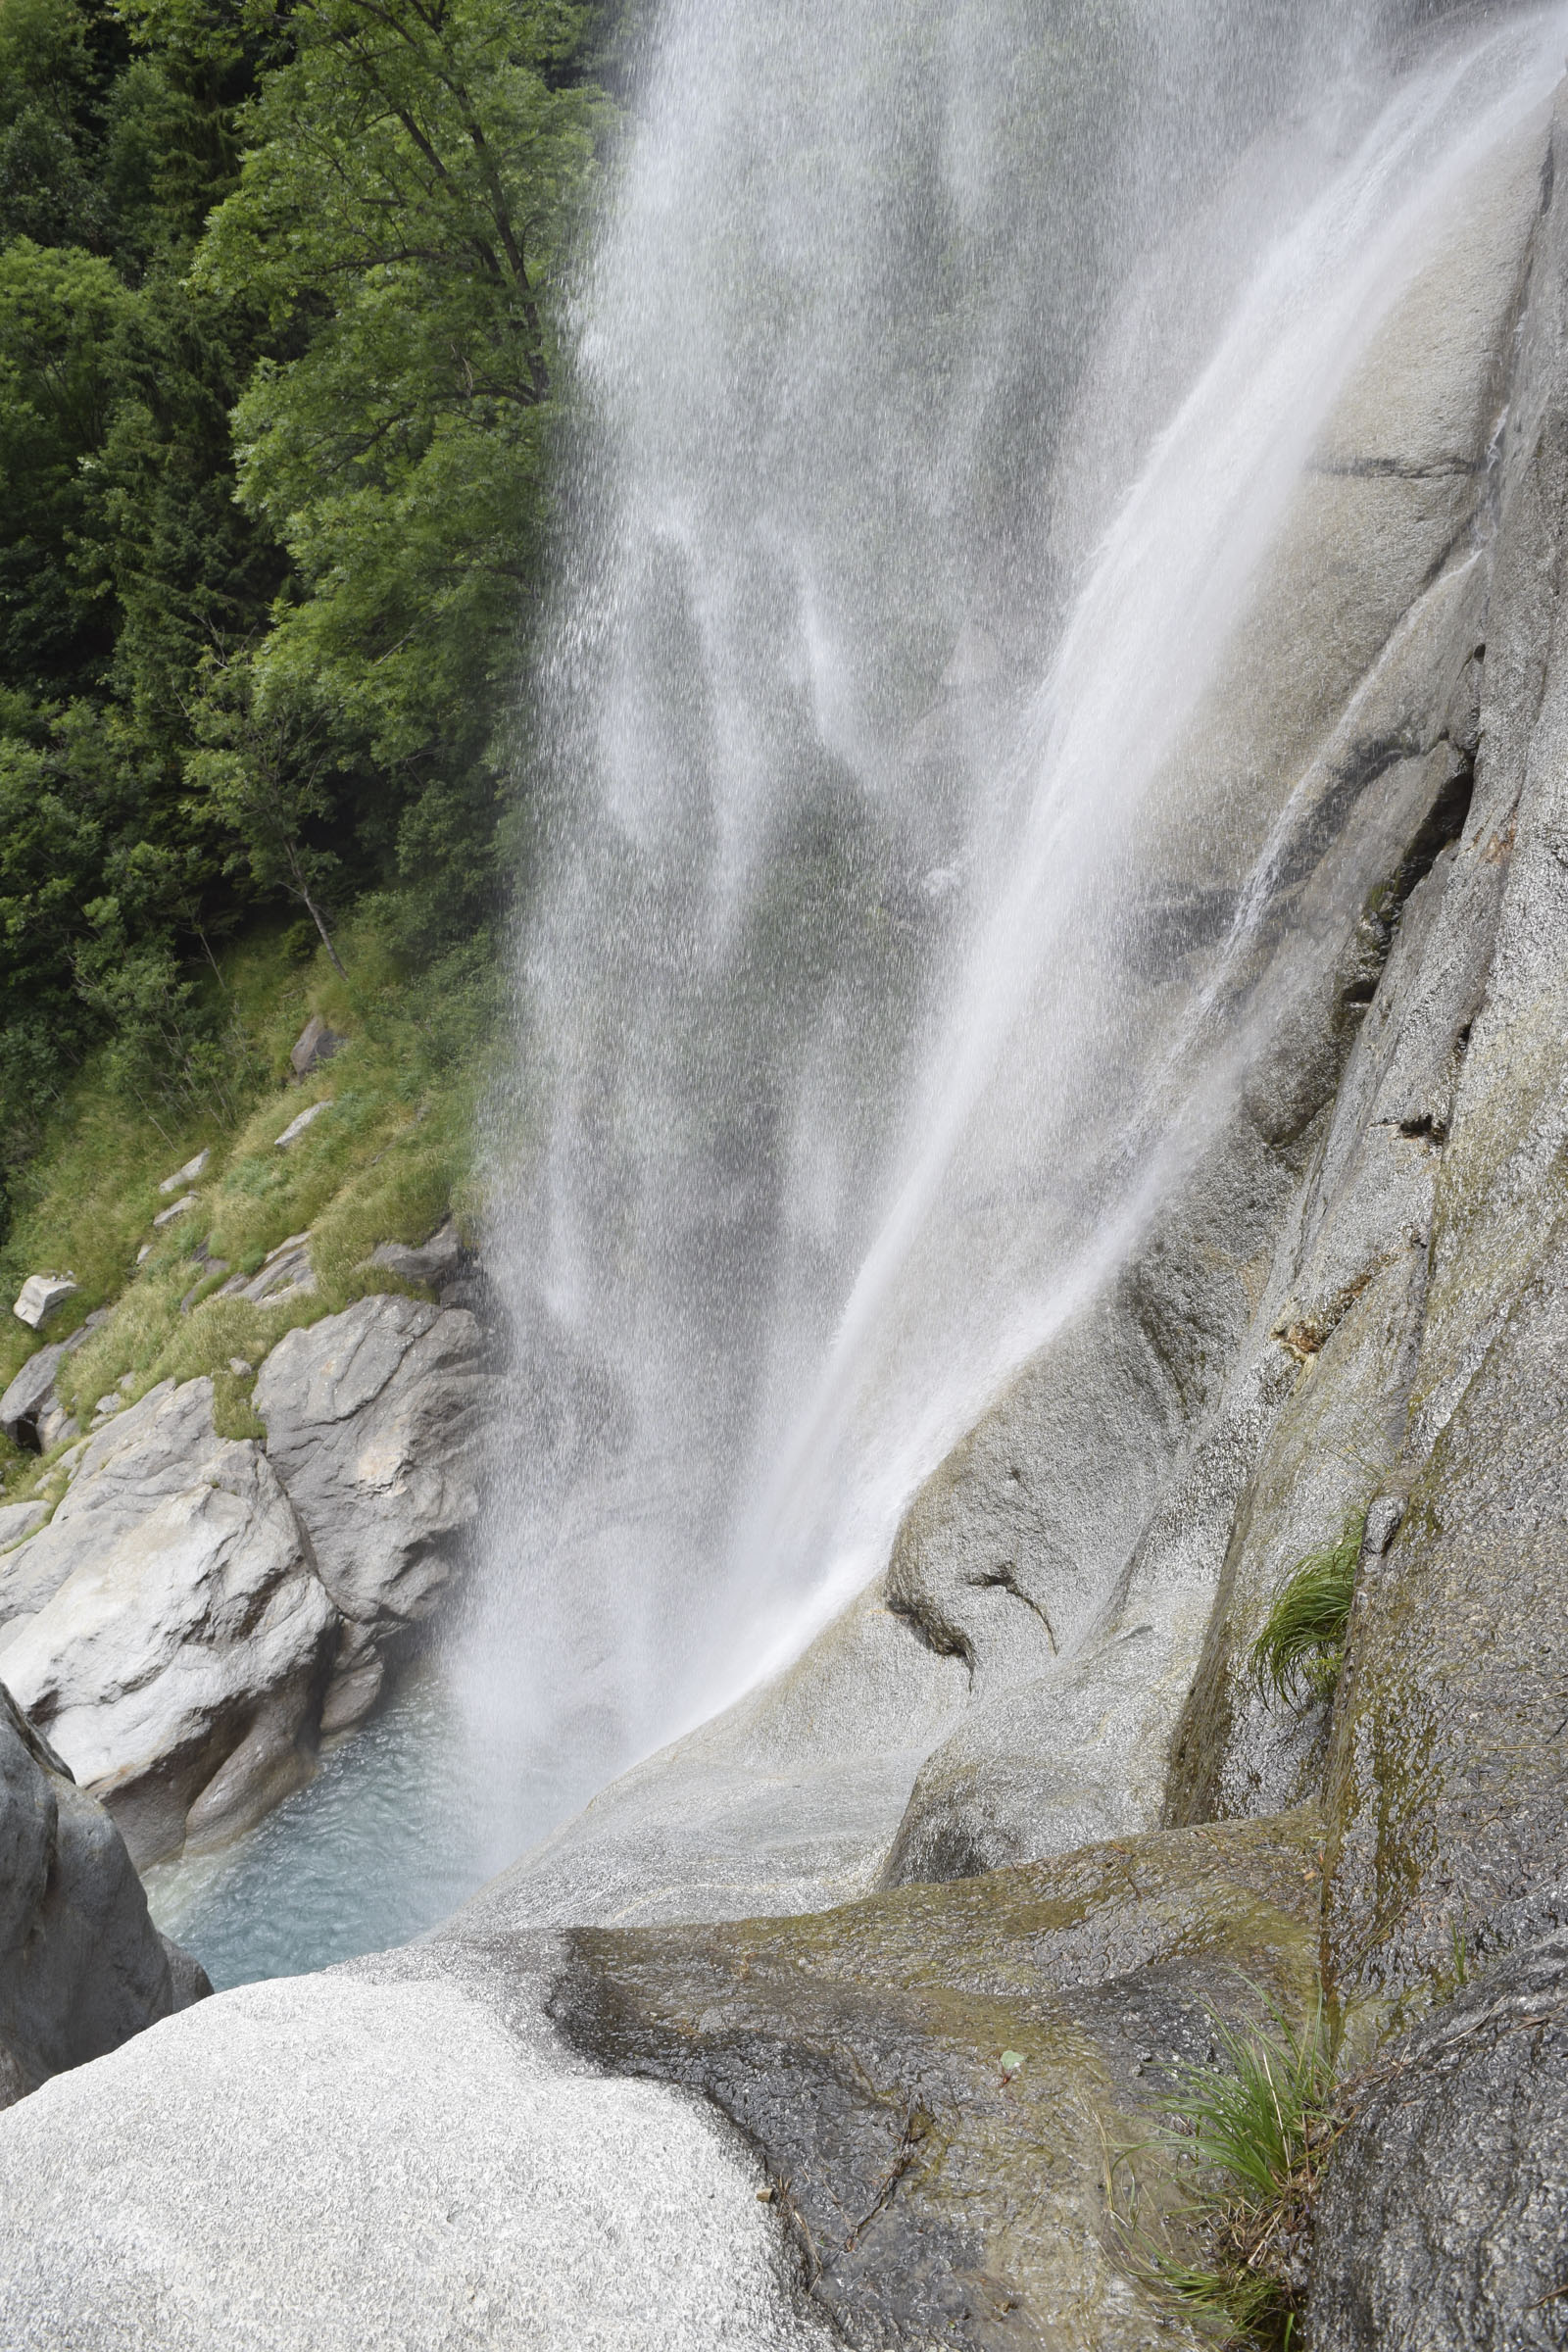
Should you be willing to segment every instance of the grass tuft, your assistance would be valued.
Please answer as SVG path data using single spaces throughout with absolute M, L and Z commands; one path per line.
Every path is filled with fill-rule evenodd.
M 1181 2069 L 1177 2089 L 1161 2106 L 1177 2121 L 1172 2136 L 1195 2163 L 1200 2190 L 1189 2211 L 1200 2226 L 1204 2257 L 1196 2261 L 1156 2252 L 1152 2268 L 1184 2304 L 1218 2323 L 1229 2342 L 1272 2346 L 1287 2352 L 1299 2320 L 1304 2280 L 1302 2242 L 1321 2165 L 1336 2135 L 1334 2053 L 1320 1995 L 1301 2027 L 1293 2026 L 1266 1997 L 1264 2023 L 1239 2030 L 1210 2011 L 1217 2060 Z
M 1286 1703 L 1299 1708 L 1331 1698 L 1341 1671 L 1367 1512 L 1364 1504 L 1349 1512 L 1338 1540 L 1302 1557 L 1276 1595 L 1267 1619 L 1252 1647 L 1250 1663 L 1256 1682 Z

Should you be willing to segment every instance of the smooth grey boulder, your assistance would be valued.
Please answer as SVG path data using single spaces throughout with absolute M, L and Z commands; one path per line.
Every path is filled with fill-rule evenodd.
M 37 1446 L 39 1416 L 53 1396 L 55 1378 L 68 1353 L 65 1343 L 55 1343 L 40 1348 L 26 1360 L 0 1397 L 0 1432 L 15 1444 Z
M 109 1309 L 97 1309 L 66 1340 L 44 1346 L 26 1360 L 0 1397 L 0 1433 L 27 1450 L 46 1452 L 65 1431 L 68 1417 L 55 1393 L 55 1384 L 63 1362 L 108 1320 Z
M 12 1310 L 17 1318 L 34 1330 L 41 1330 L 65 1302 L 78 1292 L 79 1286 L 72 1276 L 40 1273 L 27 1276 L 24 1283 Z
M 218 1438 L 213 1425 L 211 1382 L 163 1382 L 84 1443 L 71 1485 L 46 1529 L 0 1567 L 0 1628 L 18 1616 L 36 1614 L 65 1581 L 168 1499 L 239 1458 L 244 1447 Z
M 268 1253 L 260 1268 L 252 1275 L 232 1274 L 216 1295 L 220 1298 L 241 1298 L 253 1303 L 274 1305 L 318 1293 L 318 1284 L 311 1262 L 311 1237 L 308 1231 L 291 1235 Z M 227 1269 L 224 1261 L 211 1261 L 203 1279 Z M 181 1305 L 192 1305 L 201 1287 L 198 1282 Z
M 308 1534 L 318 1573 L 346 1624 L 322 1729 L 338 1731 L 363 1717 L 379 1693 L 387 1645 L 430 1617 L 460 1560 L 465 1538 L 478 1511 L 482 1435 L 490 1383 L 486 1338 L 472 1314 L 378 1294 L 332 1317 L 286 1334 L 260 1367 L 255 1405 L 268 1428 L 268 1452 Z
M 35 1532 L 49 1517 L 49 1504 L 43 1500 L 35 1499 L 0 1505 L 0 1552 L 9 1549 Z
M 1312 2352 L 1542 2352 L 1563 2344 L 1568 2291 L 1568 1933 L 1559 1932 L 1497 1963 L 1381 2056 L 1332 2160 L 1317 2211 L 1309 2307 Z
M 68 1768 L 0 1684 L 0 2107 L 23 2097 L 51 2076 L 103 2055 L 152 2024 L 212 1990 L 197 1964 L 159 1935 L 149 1920 L 146 1898 L 120 1834 L 103 1809 L 75 1786 Z
M 0 1641 L 0 1671 L 81 1781 L 110 1807 L 139 1862 L 234 1835 L 309 1775 L 337 1615 L 315 1573 L 298 1521 L 276 1474 L 255 1442 L 219 1439 L 213 1427 L 210 1380 L 159 1388 L 94 1437 L 55 1519 L 0 1566 L 0 1596 L 12 1621 Z
M 332 1098 L 325 1098 L 310 1105 L 296 1116 L 275 1139 L 274 1149 L 287 1150 L 319 1118 L 332 1108 Z
M 346 1041 L 341 1035 L 333 1031 L 319 1014 L 313 1014 L 290 1053 L 290 1065 L 296 1078 L 302 1078 L 333 1056 Z
M 393 1273 L 407 1281 L 436 1290 L 458 1278 L 465 1270 L 468 1259 L 454 1223 L 449 1219 L 425 1242 L 417 1247 L 392 1242 L 379 1244 L 371 1253 L 369 1264 Z
M 316 1294 L 319 1286 L 312 1265 L 309 1233 L 292 1235 L 269 1253 L 260 1270 L 252 1277 L 236 1276 L 223 1285 L 220 1297 L 237 1296 L 253 1303 L 274 1305 Z
M 168 1197 L 198 1181 L 206 1171 L 211 1158 L 211 1148 L 204 1148 L 159 1184 L 158 1189 L 162 1196 Z
M 540 2012 L 540 1960 L 515 1942 L 506 1954 L 504 1994 L 484 1954 L 463 1969 L 413 1953 L 314 1977 L 246 1985 L 164 2025 L 85 2074 L 62 2077 L 6 2118 L 0 2140 L 0 2339 L 38 2352 L 319 2352 L 327 2345 L 395 2352 L 496 2352 L 497 2346 L 570 2346 L 574 2352 L 824 2352 L 835 2338 L 806 2306 L 776 2211 L 759 2200 L 763 2171 L 737 2134 L 701 2102 L 662 2084 L 603 2080 L 557 2048 Z

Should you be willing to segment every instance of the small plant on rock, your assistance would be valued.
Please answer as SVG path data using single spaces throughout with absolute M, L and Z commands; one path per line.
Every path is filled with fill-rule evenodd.
M 1333 2047 L 1320 1996 L 1299 2029 L 1265 1999 L 1263 2024 L 1237 2029 L 1210 2011 L 1215 2054 L 1211 2063 L 1182 2068 L 1176 2091 L 1161 2104 L 1176 2121 L 1171 2136 L 1196 2164 L 1200 2188 L 1188 2211 L 1198 2227 L 1203 2252 L 1198 2262 L 1157 2254 L 1157 2273 L 1186 2304 L 1208 2314 L 1224 2329 L 1227 2342 L 1291 2347 L 1304 2297 L 1306 2235 L 1319 2171 L 1335 2134 Z
M 1348 1514 L 1338 1540 L 1302 1557 L 1281 1588 L 1251 1650 L 1251 1668 L 1257 1683 L 1288 1704 L 1299 1707 L 1331 1698 L 1341 1670 L 1367 1513 L 1365 1504 Z

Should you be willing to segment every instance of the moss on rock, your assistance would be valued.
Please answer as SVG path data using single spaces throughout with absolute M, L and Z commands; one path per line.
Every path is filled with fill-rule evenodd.
M 615 2070 L 659 2077 L 707 2093 L 758 2145 L 797 2239 L 808 2279 L 850 2344 L 1126 2348 L 1200 2341 L 1124 2234 L 1129 2209 L 1152 2242 L 1182 2240 L 1181 2171 L 1147 2111 L 1169 2087 L 1173 2068 L 1208 2055 L 1213 2014 L 1251 2018 L 1262 1995 L 1298 2018 L 1315 1984 L 1322 1824 L 1311 1807 L 1275 1819 L 1155 1833 L 956 1883 L 905 1887 L 808 1918 L 572 1933 L 551 2009 L 576 2045 Z

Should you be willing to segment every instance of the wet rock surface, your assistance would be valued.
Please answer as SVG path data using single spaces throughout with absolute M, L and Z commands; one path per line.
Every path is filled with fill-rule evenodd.
M 1496 1963 L 1382 2055 L 1333 2158 L 1317 2215 L 1310 2304 L 1312 2352 L 1526 2352 L 1563 2345 L 1568 2328 L 1568 1932 L 1559 1932 Z
M 1149 2148 L 1151 2106 L 1176 2063 L 1208 2056 L 1211 2011 L 1252 2014 L 1260 1985 L 1294 2012 L 1312 1975 L 1321 1822 L 1309 1809 L 1285 1820 L 1128 1839 L 1051 1862 L 940 1886 L 909 1887 L 810 1918 L 570 1934 L 551 2011 L 576 2046 L 602 2063 L 703 2090 L 758 2146 L 813 2287 L 848 2342 L 858 2345 L 1126 2345 L 1198 2340 L 1118 2246 L 1105 2193 L 1108 2151 L 1131 2150 L 1147 2216 L 1172 2193 L 1167 2162 Z
M 211 1990 L 199 1967 L 153 1929 L 141 1886 L 122 1838 L 104 1810 L 76 1787 L 64 1763 L 0 1685 L 0 2107 L 24 2096 L 50 2076 L 99 2057 Z
M 1312 2330 L 1322 2347 L 1561 2342 L 1564 1787 L 1565 1240 L 1568 683 L 1558 607 L 1568 495 L 1567 174 L 1538 116 L 1492 158 L 1343 395 L 1218 677 L 1176 747 L 1147 859 L 1145 936 L 1092 966 L 1157 1025 L 1250 908 L 1212 1002 L 1236 1049 L 1151 1213 L 1119 1236 L 1047 1346 L 1009 1376 L 911 1501 L 883 1575 L 782 1675 L 621 1780 L 412 1957 L 242 1999 L 51 2091 L 0 2139 L 0 2289 L 42 2344 L 114 2343 L 128 2312 L 171 2344 L 364 2336 L 366 2246 L 405 2299 L 409 2341 L 448 2344 L 532 2324 L 540 2248 L 570 2247 L 541 2341 L 598 2341 L 581 2297 L 621 2228 L 639 2294 L 606 2307 L 612 2343 L 797 2342 L 825 2324 L 853 2345 L 1115 2347 L 1199 2340 L 1124 2257 L 1103 2183 L 1176 2062 L 1209 2055 L 1209 2010 L 1251 2016 L 1260 1985 L 1298 2015 L 1325 1954 L 1334 1990 L 1374 1993 L 1368 2031 L 1443 1997 L 1466 1947 L 1487 1973 L 1372 2060 L 1319 2211 Z M 443 1300 L 372 1299 L 286 1338 L 257 1383 L 269 1443 L 240 1449 L 258 1496 L 273 1478 L 327 1615 L 303 1738 L 354 1722 L 374 1699 L 386 1656 L 440 1601 L 473 1510 L 486 1344 L 447 1239 L 379 1261 Z M 93 1438 L 56 1522 L 0 1562 L 0 1600 L 29 1642 L 96 1546 L 106 1557 L 184 1493 L 127 1451 L 129 1411 Z M 1259 1688 L 1250 1654 L 1284 1576 L 1370 1505 L 1338 1692 L 1298 1711 Z M 261 1716 L 213 1773 L 214 1806 L 300 1736 Z M 278 2275 L 273 2218 L 310 2247 L 300 2286 Z M 667 2200 L 636 2135 L 654 2118 L 678 2180 Z M 1174 2186 L 1149 2149 L 1128 2157 L 1154 2215 Z M 89 2171 L 110 2218 L 82 2254 L 81 2180 Z M 673 2297 L 701 2262 L 701 2290 L 649 2321 L 645 2276 Z M 543 1982 L 571 2055 L 549 2043 L 537 2008 Z M 304 2150 L 298 2182 L 265 2141 Z M 583 2137 L 582 2083 L 605 2131 Z

